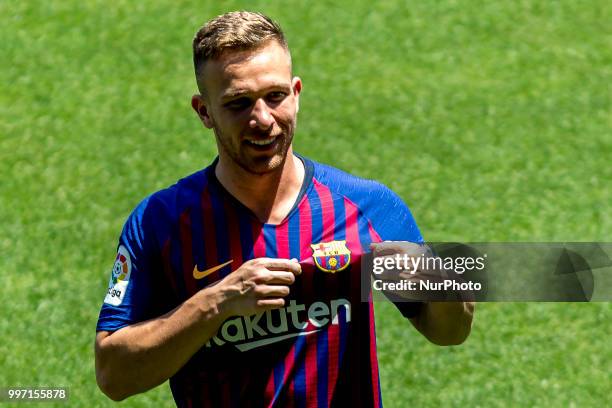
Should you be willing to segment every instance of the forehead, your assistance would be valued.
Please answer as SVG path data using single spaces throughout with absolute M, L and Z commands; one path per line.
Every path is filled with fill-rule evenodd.
M 276 42 L 271 42 L 254 50 L 224 52 L 220 57 L 206 62 L 203 71 L 204 81 L 207 92 L 211 98 L 222 98 L 233 93 L 256 92 L 274 86 L 291 86 L 291 59 L 288 51 Z

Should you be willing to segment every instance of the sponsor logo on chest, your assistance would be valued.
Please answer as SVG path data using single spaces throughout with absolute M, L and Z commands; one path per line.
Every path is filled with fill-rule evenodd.
M 323 329 L 327 326 L 340 324 L 339 315 L 343 310 L 347 324 L 351 321 L 351 304 L 347 299 L 341 298 L 332 300 L 328 303 L 319 301 L 312 303 L 307 308 L 305 304 L 300 304 L 295 300 L 291 300 L 287 307 L 268 311 L 249 316 L 240 316 L 226 320 L 215 335 L 206 344 L 206 348 L 217 346 L 222 346 L 228 343 L 233 344 L 241 352 L 276 343 L 288 339 L 313 334 Z

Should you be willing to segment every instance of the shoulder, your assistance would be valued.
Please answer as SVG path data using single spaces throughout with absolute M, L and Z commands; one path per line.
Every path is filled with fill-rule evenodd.
M 383 240 L 406 240 L 416 242 L 421 242 L 422 238 L 419 230 L 408 206 L 399 195 L 383 184 L 374 180 L 362 178 L 328 165 L 314 162 L 314 179 L 329 189 L 333 194 L 342 196 L 356 206 L 371 223 L 375 230 Z
M 384 206 L 395 206 L 399 204 L 405 205 L 401 199 L 396 193 L 386 186 L 378 181 L 359 177 L 334 167 L 316 162 L 313 162 L 314 166 L 314 178 L 320 183 L 328 187 L 332 192 L 346 197 L 360 207 L 368 207 L 375 203 L 377 207 Z
M 180 216 L 186 209 L 198 204 L 204 187 L 206 183 L 206 174 L 208 167 L 183 178 L 179 180 L 174 184 L 163 189 L 155 192 L 144 198 L 133 210 L 127 220 L 124 230 L 141 231 L 149 230 L 154 231 L 164 230 L 178 221 Z
M 206 168 L 178 180 L 175 184 L 156 192 L 145 199 L 152 210 L 155 210 L 156 215 L 164 215 L 168 217 L 175 218 L 187 208 L 197 204 L 206 185 L 206 175 L 210 168 Z

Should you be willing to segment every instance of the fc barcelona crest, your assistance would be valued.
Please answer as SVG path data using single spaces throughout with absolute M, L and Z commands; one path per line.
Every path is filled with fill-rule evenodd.
M 334 273 L 341 271 L 347 267 L 350 263 L 351 253 L 347 246 L 345 240 L 314 244 L 310 244 L 313 250 L 313 258 L 318 268 L 325 272 Z

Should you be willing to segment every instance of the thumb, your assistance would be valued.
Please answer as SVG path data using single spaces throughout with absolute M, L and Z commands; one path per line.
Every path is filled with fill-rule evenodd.
M 369 248 L 372 253 L 376 253 L 376 252 L 381 250 L 381 245 L 384 243 L 380 242 L 372 242 L 369 244 Z

